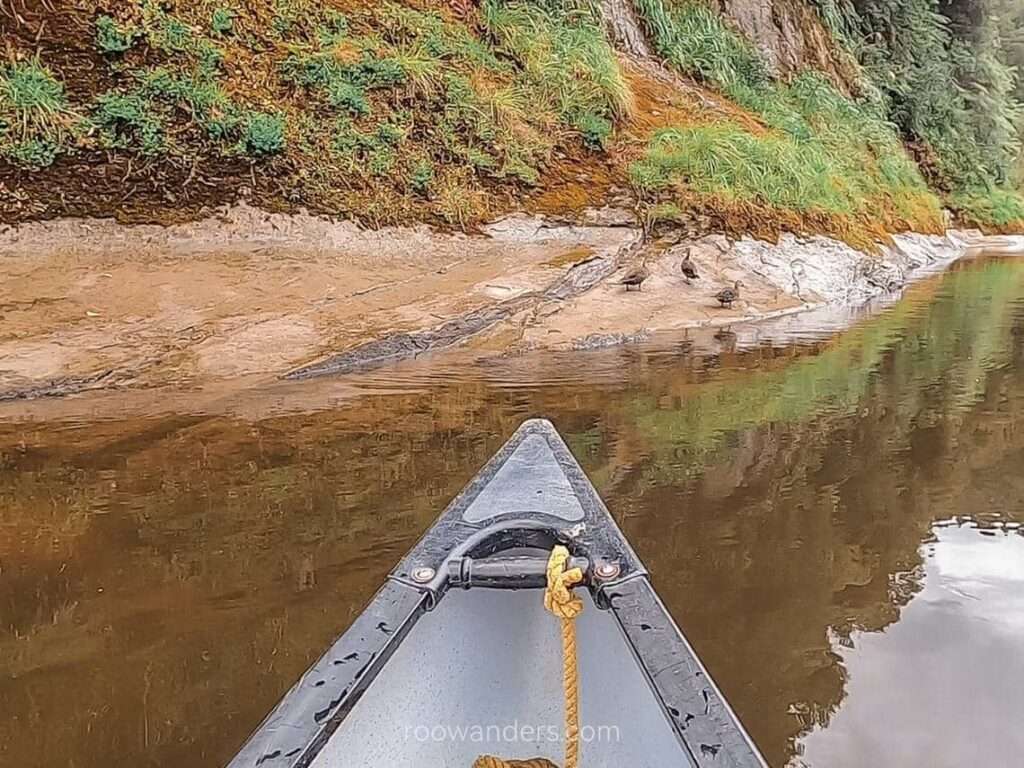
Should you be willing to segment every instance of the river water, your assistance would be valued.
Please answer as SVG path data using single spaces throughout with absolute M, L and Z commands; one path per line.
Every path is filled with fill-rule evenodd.
M 224 763 L 294 679 L 355 616 L 392 565 L 523 418 L 542 414 L 555 422 L 645 562 L 657 588 L 773 767 L 1017 766 L 1024 751 L 1024 535 L 1024 260 L 973 260 L 914 286 L 902 300 L 833 335 L 808 317 L 784 345 L 769 328 L 711 335 L 676 335 L 636 346 L 558 356 L 540 355 L 474 364 L 443 355 L 345 379 L 282 385 L 212 400 L 184 393 L 148 395 L 145 407 L 125 396 L 4 407 L 0 421 L 0 765 L 212 767 Z

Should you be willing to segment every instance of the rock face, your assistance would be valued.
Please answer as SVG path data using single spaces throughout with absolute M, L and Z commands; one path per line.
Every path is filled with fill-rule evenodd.
M 892 245 L 885 247 L 879 257 L 872 257 L 845 244 L 825 237 L 798 238 L 792 235 L 784 235 L 777 244 L 751 239 L 739 240 L 733 247 L 735 258 L 742 268 L 776 286 L 781 290 L 807 303 L 839 304 L 849 306 L 861 304 L 881 293 L 899 289 L 926 266 L 941 268 L 964 253 L 975 234 L 951 232 L 944 236 L 905 234 L 894 236 Z
M 856 65 L 842 58 L 839 47 L 832 39 L 814 8 L 803 0 L 719 0 L 719 8 L 760 52 L 773 75 L 785 78 L 810 67 L 826 73 L 844 91 L 851 92 L 856 89 Z
M 651 51 L 635 10 L 630 0 L 603 0 L 600 7 L 601 13 L 612 40 L 618 49 L 634 56 L 646 58 L 651 56 Z

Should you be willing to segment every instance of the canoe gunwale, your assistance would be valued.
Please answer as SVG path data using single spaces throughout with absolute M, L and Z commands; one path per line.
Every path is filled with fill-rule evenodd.
M 599 609 L 610 612 L 680 743 L 697 768 L 765 768 L 765 762 L 652 587 L 648 574 L 561 438 L 549 422 L 537 419 L 526 421 L 466 487 L 396 567 L 357 620 L 297 682 L 229 764 L 229 768 L 307 768 L 421 617 L 441 604 L 449 588 L 539 589 L 537 558 L 520 557 L 506 562 L 508 572 L 494 583 L 463 583 L 464 568 L 514 550 L 548 550 L 556 543 L 565 544 L 579 563 L 585 564 L 585 583 Z M 567 520 L 539 509 L 503 511 L 468 523 L 466 513 L 526 441 L 537 447 L 540 437 L 581 505 L 583 520 Z M 595 576 L 597 564 L 613 564 L 617 570 L 615 578 L 603 581 Z M 428 567 L 434 574 L 425 584 L 421 580 Z

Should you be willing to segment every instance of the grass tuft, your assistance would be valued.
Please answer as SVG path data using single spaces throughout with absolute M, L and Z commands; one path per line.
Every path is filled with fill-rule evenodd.
M 614 51 L 604 33 L 599 16 L 582 3 L 567 6 L 554 3 L 547 7 L 522 0 L 484 0 L 481 10 L 484 25 L 503 53 L 517 60 L 536 89 L 565 124 L 593 126 L 600 119 L 610 126 L 613 118 L 624 118 L 634 110 L 633 95 L 619 65 Z
M 16 165 L 31 168 L 49 167 L 59 154 L 72 151 L 75 143 L 85 132 L 86 127 L 79 113 L 69 105 L 63 83 L 37 59 L 12 63 L 0 69 L 0 154 Z

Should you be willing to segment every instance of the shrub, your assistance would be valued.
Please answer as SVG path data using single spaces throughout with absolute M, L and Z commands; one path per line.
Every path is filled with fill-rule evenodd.
M 919 0 L 881 0 L 865 3 L 842 0 L 816 0 L 822 14 L 839 39 L 846 43 L 863 67 L 866 89 L 874 92 L 879 105 L 905 138 L 918 146 L 928 162 L 921 165 L 938 188 L 969 190 L 967 198 L 977 198 L 979 191 L 1005 183 L 1010 174 L 1019 143 L 1020 112 L 1018 78 L 1010 65 L 1014 19 L 1014 3 Z

